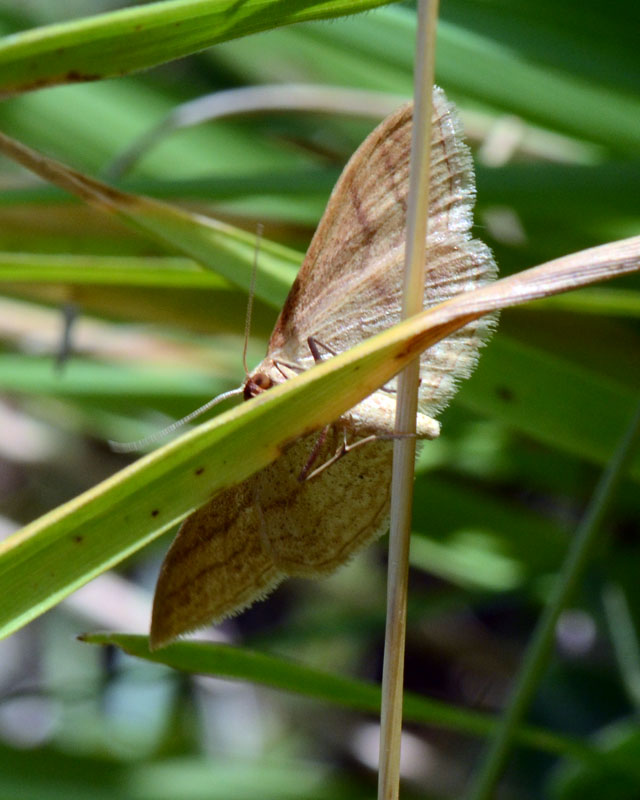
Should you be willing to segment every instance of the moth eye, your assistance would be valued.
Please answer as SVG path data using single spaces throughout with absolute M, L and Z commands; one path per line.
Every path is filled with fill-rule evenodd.
M 258 373 L 254 379 L 256 386 L 261 390 L 265 390 L 271 388 L 273 385 L 273 381 L 269 376 L 264 373 Z
M 272 387 L 274 384 L 271 378 L 264 373 L 258 373 L 249 377 L 244 386 L 243 396 L 245 400 L 249 399 Z

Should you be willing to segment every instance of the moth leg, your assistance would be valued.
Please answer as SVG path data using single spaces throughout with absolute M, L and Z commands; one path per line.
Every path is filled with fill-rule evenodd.
M 305 467 L 306 474 L 301 475 L 301 480 L 310 480 L 323 472 L 347 454 L 359 446 L 374 441 L 378 438 L 375 434 L 364 438 L 350 445 L 347 440 L 346 430 L 343 429 L 343 444 L 335 451 L 334 455 L 310 473 L 309 469 L 312 464 L 311 459 Z
M 319 348 L 321 347 L 332 355 L 337 355 L 337 352 L 325 344 L 311 337 L 307 337 L 307 343 L 315 362 L 318 363 L 323 360 Z M 296 373 L 304 372 L 306 368 L 298 364 L 280 359 L 274 359 L 273 363 L 286 381 L 290 376 L 286 374 L 282 367 L 289 369 Z
M 351 443 L 347 442 L 346 431 L 343 431 L 344 439 L 344 443 L 335 451 L 334 455 L 314 470 L 300 479 L 310 480 L 323 472 L 347 454 L 362 446 L 378 441 L 382 441 L 394 439 L 414 438 L 421 440 L 427 438 L 432 438 L 431 436 L 417 433 L 382 433 L 372 434 L 364 438 Z M 311 465 L 307 464 L 304 469 Z
M 349 427 L 353 430 L 368 434 L 378 434 L 386 436 L 395 433 L 395 423 L 396 403 L 395 398 L 379 390 L 353 408 L 346 416 L 349 421 Z M 416 418 L 416 431 L 420 439 L 434 439 L 438 437 L 440 432 L 440 426 L 438 422 L 426 414 L 419 411 Z
M 307 343 L 315 362 L 318 363 L 322 361 L 322 356 L 319 348 L 322 347 L 325 351 L 334 356 L 338 354 L 337 352 L 329 346 L 311 336 L 307 337 Z
M 298 481 L 302 482 L 308 479 L 310 470 L 317 458 L 327 438 L 330 428 L 329 424 L 323 428 L 318 436 L 307 461 L 303 467 L 298 477 Z
M 385 392 L 389 394 L 397 394 L 397 389 L 394 387 L 389 387 L 385 385 L 384 385 L 380 387 L 379 391 L 381 391 Z M 422 382 L 422 378 L 419 378 L 418 383 L 419 387 Z
M 438 421 L 419 411 L 416 418 L 416 430 L 415 434 L 404 434 L 396 433 L 393 428 L 389 429 L 388 424 L 383 424 L 375 428 L 374 432 L 378 438 L 382 440 L 400 438 L 415 438 L 419 440 L 432 440 L 438 437 L 440 433 L 440 425 Z
M 303 367 L 290 362 L 286 362 L 281 360 L 274 360 L 273 363 L 285 380 L 288 380 L 291 376 L 286 374 L 282 368 L 285 367 L 291 370 L 296 373 L 300 373 L 304 371 Z
M 351 422 L 343 427 L 343 443 L 330 458 L 315 469 L 311 469 L 326 439 L 328 428 L 324 429 L 313 448 L 310 456 L 299 477 L 300 481 L 309 480 L 315 477 L 353 450 L 363 445 L 378 441 L 383 441 L 404 438 L 414 438 L 418 440 L 432 440 L 438 437 L 440 430 L 439 423 L 424 413 L 418 412 L 416 420 L 416 433 L 396 433 L 394 429 L 395 419 L 395 403 L 383 395 L 384 404 L 377 403 L 369 408 L 364 417 L 355 409 L 350 412 Z M 363 430 L 369 435 L 350 443 L 347 439 L 347 430 Z

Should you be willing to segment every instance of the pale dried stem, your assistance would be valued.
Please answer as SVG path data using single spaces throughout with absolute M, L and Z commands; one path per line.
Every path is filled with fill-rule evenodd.
M 404 665 L 409 549 L 416 441 L 413 436 L 395 439 L 392 478 L 391 515 L 384 664 L 383 668 L 378 800 L 394 800 L 399 797 Z M 422 310 L 424 287 L 426 241 L 428 217 L 431 146 L 432 95 L 434 79 L 435 35 L 439 0 L 421 0 L 418 9 L 414 102 L 409 198 L 407 216 L 407 237 L 402 317 L 408 317 Z M 397 433 L 415 433 L 419 376 L 419 363 L 417 359 L 399 375 L 395 427 Z
M 395 111 L 400 103 L 407 99 L 403 96 L 390 93 L 308 84 L 280 84 L 245 87 L 212 93 L 177 106 L 163 119 L 146 132 L 108 166 L 105 175 L 111 180 L 120 179 L 133 168 L 139 159 L 174 131 L 218 119 L 247 114 L 285 111 L 341 114 L 381 119 Z

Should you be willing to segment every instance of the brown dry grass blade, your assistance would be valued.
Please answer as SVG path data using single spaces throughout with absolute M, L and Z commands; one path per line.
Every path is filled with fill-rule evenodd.
M 457 329 L 464 324 L 488 313 L 571 290 L 640 270 L 640 236 L 635 236 L 573 253 L 507 277 L 473 291 L 459 295 L 415 317 L 416 322 L 428 315 L 430 322 L 428 329 L 416 333 L 416 350 L 422 350 Z
M 254 235 L 215 219 L 145 196 L 125 192 L 84 174 L 49 157 L 0 132 L 0 152 L 56 186 L 77 196 L 89 204 L 118 215 L 128 223 L 189 256 L 222 275 L 236 285 L 248 290 L 256 244 Z M 300 261 L 300 253 L 265 239 L 261 239 L 260 284 L 256 294 L 276 308 L 282 304 Z

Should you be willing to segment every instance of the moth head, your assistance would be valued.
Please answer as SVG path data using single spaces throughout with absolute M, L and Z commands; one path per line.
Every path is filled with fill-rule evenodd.
M 245 383 L 243 393 L 244 399 L 247 400 L 271 388 L 274 384 L 273 380 L 264 372 L 257 372 L 248 377 Z

